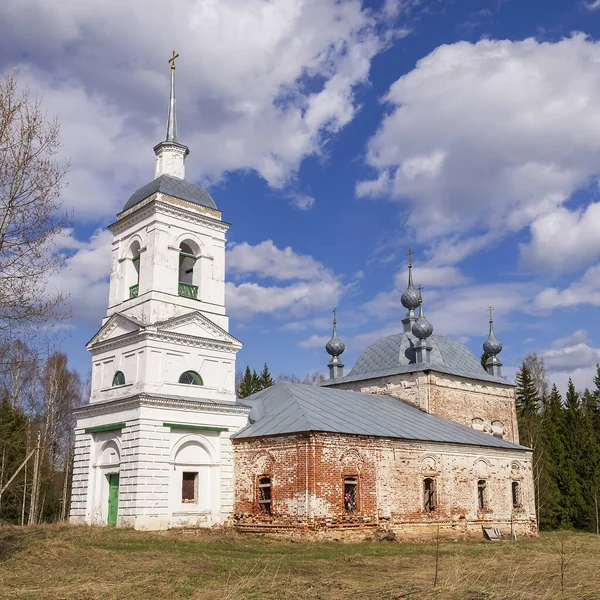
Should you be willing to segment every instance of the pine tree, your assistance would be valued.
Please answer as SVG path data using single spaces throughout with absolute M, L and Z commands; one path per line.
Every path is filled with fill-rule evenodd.
M 249 396 L 254 393 L 254 387 L 252 375 L 249 366 L 247 366 L 243 377 L 240 383 L 238 391 L 238 398 L 245 398 Z
M 584 417 L 580 398 L 571 379 L 569 379 L 564 414 L 563 440 L 566 456 L 566 466 L 570 477 L 574 474 L 574 480 L 565 499 L 565 505 L 568 510 L 572 525 L 577 528 L 584 528 L 588 525 L 589 517 L 589 511 L 583 496 L 584 476 L 585 469 L 584 464 L 586 460 L 584 446 L 588 445 L 584 442 L 586 435 Z
M 535 448 L 539 431 L 540 420 L 539 411 L 539 400 L 535 384 L 528 367 L 524 362 L 517 374 L 516 404 L 519 423 L 519 430 L 521 443 L 531 448 Z
M 251 378 L 251 384 L 252 394 L 256 393 L 262 390 L 261 381 L 259 376 L 256 371 L 257 370 L 253 370 Z
M 265 389 L 272 386 L 274 383 L 274 381 L 266 363 L 265 363 L 262 371 L 259 377 L 261 389 Z
M 488 360 L 490 357 L 487 352 L 484 351 L 481 355 L 480 362 L 481 360 L 481 364 L 484 369 L 486 368 L 486 364 Z

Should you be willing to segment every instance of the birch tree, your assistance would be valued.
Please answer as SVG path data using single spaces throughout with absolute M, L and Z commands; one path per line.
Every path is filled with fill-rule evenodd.
M 61 268 L 65 259 L 55 249 L 54 242 L 67 225 L 67 214 L 62 210 L 60 196 L 66 182 L 67 163 L 59 160 L 60 142 L 60 128 L 57 120 L 48 118 L 39 98 L 33 98 L 29 89 L 20 87 L 15 71 L 0 78 L 0 335 L 7 336 L 9 331 L 46 322 L 61 315 L 58 309 L 63 299 L 60 293 L 48 293 L 47 280 Z

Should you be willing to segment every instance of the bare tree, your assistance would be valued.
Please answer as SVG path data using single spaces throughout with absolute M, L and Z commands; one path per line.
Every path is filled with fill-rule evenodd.
M 67 215 L 61 209 L 60 194 L 64 186 L 68 164 L 60 162 L 58 155 L 60 148 L 59 124 L 57 120 L 49 120 L 43 109 L 39 98 L 32 98 L 29 88 L 21 89 L 14 71 L 0 78 L 0 333 L 6 336 L 9 331 L 42 323 L 61 316 L 59 309 L 63 299 L 60 293 L 48 293 L 47 286 L 49 278 L 59 270 L 64 262 L 64 257 L 56 251 L 55 241 L 67 224 Z
M 533 352 L 525 357 L 524 362 L 529 370 L 537 391 L 538 397 L 541 401 L 548 396 L 550 387 L 547 372 L 545 366 L 544 359 L 535 352 Z

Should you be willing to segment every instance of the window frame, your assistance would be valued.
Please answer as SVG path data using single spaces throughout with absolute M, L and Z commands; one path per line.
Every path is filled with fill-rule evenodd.
M 181 478 L 181 502 L 184 504 L 198 504 L 199 500 L 199 471 L 182 471 Z M 192 481 L 193 483 L 193 498 L 184 498 L 186 475 L 193 475 Z
M 512 509 L 518 509 L 522 508 L 522 503 L 521 486 L 519 481 L 513 480 L 511 482 L 511 493 Z
M 354 474 L 352 475 L 346 475 L 342 477 L 342 482 L 343 488 L 342 499 L 343 509 L 346 514 L 355 514 L 359 512 L 359 483 L 360 479 L 358 475 Z M 351 500 L 349 501 L 347 497 L 347 486 L 354 486 L 354 491 L 353 506 Z
M 423 500 L 422 505 L 424 511 L 428 514 L 436 511 L 438 507 L 437 498 L 437 482 L 435 477 L 425 477 L 422 481 Z M 428 482 L 431 482 L 430 488 L 428 491 Z
M 188 385 L 204 386 L 203 380 L 200 374 L 195 371 L 191 370 L 186 370 L 179 376 L 178 381 L 179 384 Z M 182 378 L 191 373 L 193 381 L 182 381 Z
M 256 484 L 256 498 L 258 508 L 258 512 L 260 515 L 269 516 L 269 517 L 273 515 L 273 485 L 272 476 L 269 474 L 263 474 L 258 476 L 257 475 Z M 263 497 L 263 490 L 268 490 L 268 498 Z M 263 482 L 268 479 L 268 484 Z
M 111 387 L 119 387 L 121 386 L 126 385 L 126 381 L 124 373 L 120 370 L 118 370 L 114 373 L 111 385 Z
M 488 492 L 488 483 L 486 479 L 477 479 L 477 506 L 479 511 L 484 511 L 489 509 Z

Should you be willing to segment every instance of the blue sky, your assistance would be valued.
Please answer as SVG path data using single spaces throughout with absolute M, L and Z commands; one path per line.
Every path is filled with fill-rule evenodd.
M 505 372 L 510 378 L 527 352 L 538 351 L 561 388 L 570 374 L 580 388 L 590 385 L 595 363 L 599 361 L 600 230 L 600 2 L 567 0 L 499 0 L 347 2 L 330 0 L 80 1 L 9 0 L 0 4 L 0 70 L 13 67 L 61 121 L 65 156 L 71 157 L 70 183 L 63 200 L 74 212 L 73 228 L 65 243 L 71 254 L 68 269 L 52 279 L 51 285 L 70 294 L 72 332 L 63 344 L 72 364 L 86 377 L 91 363 L 83 344 L 97 331 L 106 306 L 111 235 L 105 229 L 133 191 L 153 178 L 153 146 L 163 138 L 168 97 L 168 57 L 174 47 L 181 55 L 177 71 L 179 139 L 190 147 L 186 177 L 208 188 L 231 227 L 228 238 L 228 306 L 232 332 L 246 344 L 238 356 L 238 368 L 269 366 L 274 374 L 326 371 L 325 343 L 330 335 L 332 306 L 339 306 L 339 333 L 348 346 L 344 358 L 348 370 L 368 342 L 398 331 L 404 312 L 398 299 L 406 283 L 406 250 L 415 250 L 415 281 L 424 285 L 424 302 L 435 332 L 459 338 L 478 356 L 487 333 L 487 305 L 494 305 L 496 333 L 503 343 Z

